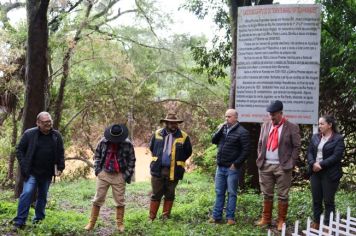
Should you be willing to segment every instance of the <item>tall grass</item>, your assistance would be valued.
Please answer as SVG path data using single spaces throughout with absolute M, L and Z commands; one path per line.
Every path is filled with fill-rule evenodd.
M 151 187 L 148 182 L 135 183 L 127 185 L 125 223 L 126 231 L 124 235 L 251 235 L 266 235 L 266 229 L 261 229 L 254 226 L 254 221 L 258 220 L 261 210 L 261 197 L 253 191 L 249 190 L 239 194 L 236 212 L 237 224 L 233 226 L 208 224 L 208 219 L 211 214 L 215 197 L 213 177 L 197 173 L 189 173 L 178 185 L 174 204 L 171 219 L 165 221 L 158 219 L 151 223 L 148 219 L 148 211 Z M 95 180 L 80 180 L 72 182 L 61 182 L 53 184 L 50 189 L 46 213 L 46 218 L 40 225 L 31 225 L 31 219 L 34 213 L 34 209 L 30 209 L 30 216 L 26 228 L 16 234 L 21 235 L 84 235 L 88 234 L 83 229 L 87 222 L 91 207 L 91 200 L 95 193 Z M 305 223 L 306 217 L 312 215 L 310 190 L 308 187 L 292 189 L 290 196 L 290 205 L 287 225 L 291 225 L 295 220 L 300 219 Z M 105 205 L 101 210 L 97 226 L 91 235 L 119 235 L 115 230 L 114 202 L 110 190 Z M 7 234 L 11 229 L 10 220 L 16 215 L 17 202 L 11 198 L 11 192 L 2 192 L 0 199 L 0 234 Z M 356 201 L 356 193 L 340 191 L 337 195 L 337 207 L 342 213 L 346 213 L 346 207 L 350 205 L 355 215 Z M 273 216 L 276 218 L 276 211 Z

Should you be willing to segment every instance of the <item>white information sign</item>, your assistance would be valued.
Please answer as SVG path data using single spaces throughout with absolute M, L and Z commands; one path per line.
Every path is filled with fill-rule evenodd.
M 239 7 L 238 12 L 237 60 L 236 107 L 239 113 L 239 122 L 262 122 L 268 119 L 266 108 L 271 101 L 276 100 L 282 101 L 284 105 L 284 114 L 290 121 L 300 124 L 317 124 L 318 116 L 319 89 L 320 45 L 320 5 L 312 5 L 269 5 L 246 7 Z

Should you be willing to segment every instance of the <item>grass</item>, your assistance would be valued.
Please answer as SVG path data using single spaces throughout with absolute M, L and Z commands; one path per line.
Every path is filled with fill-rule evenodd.
M 233 226 L 221 225 L 214 225 L 207 223 L 213 207 L 215 195 L 213 178 L 197 173 L 189 173 L 179 184 L 177 188 L 177 196 L 173 207 L 171 219 L 164 221 L 158 219 L 152 223 L 147 220 L 151 188 L 149 182 L 134 183 L 127 186 L 126 192 L 125 235 L 170 235 L 174 236 L 185 235 L 266 235 L 267 230 L 255 227 L 253 223 L 258 219 L 261 209 L 261 197 L 253 191 L 249 190 L 239 194 L 236 212 L 237 224 Z M 91 200 L 95 193 L 95 181 L 81 179 L 74 182 L 60 182 L 53 184 L 50 188 L 45 220 L 39 225 L 33 226 L 30 221 L 35 211 L 31 209 L 27 227 L 23 230 L 19 231 L 17 235 L 88 235 L 83 229 L 88 220 L 91 207 Z M 292 225 L 295 220 L 302 219 L 304 224 L 307 216 L 312 216 L 310 190 L 306 187 L 292 190 L 290 196 L 290 205 L 287 225 Z M 110 190 L 105 205 L 101 210 L 97 226 L 91 235 L 119 235 L 115 230 L 114 212 L 114 202 Z M 11 198 L 11 191 L 3 191 L 0 198 L 0 235 L 7 234 L 11 228 L 9 221 L 16 215 L 17 201 Z M 356 193 L 339 191 L 337 195 L 337 208 L 345 215 L 347 206 L 351 206 L 354 215 L 356 206 Z

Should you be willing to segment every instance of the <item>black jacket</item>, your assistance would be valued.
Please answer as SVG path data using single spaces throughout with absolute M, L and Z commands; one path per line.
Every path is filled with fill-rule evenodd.
M 25 179 L 29 177 L 31 169 L 32 160 L 35 153 L 36 148 L 38 140 L 39 132 L 40 132 L 38 127 L 34 127 L 26 130 L 22 136 L 20 141 L 16 148 L 17 158 L 19 162 L 21 170 L 21 174 Z M 54 151 L 55 149 L 54 156 L 55 154 L 54 160 L 55 160 L 54 164 L 57 164 L 57 168 L 59 171 L 63 171 L 65 167 L 64 156 L 64 150 L 63 141 L 60 133 L 56 130 L 51 130 L 51 135 L 54 142 Z M 53 167 L 53 175 L 54 173 L 54 165 Z
M 192 147 L 189 136 L 182 130 L 178 129 L 174 134 L 174 142 L 172 145 L 171 163 L 170 170 L 170 177 L 169 175 L 171 181 L 178 180 L 182 180 L 185 170 L 185 161 L 189 158 L 192 153 Z M 150 143 L 150 149 L 152 153 L 152 161 L 150 165 L 150 169 L 151 175 L 157 177 L 161 177 L 162 159 L 164 145 L 164 141 L 168 133 L 165 129 L 158 129 L 152 137 Z
M 247 159 L 250 147 L 250 141 L 249 132 L 238 122 L 227 134 L 227 125 L 223 125 L 217 132 L 213 134 L 212 143 L 218 145 L 217 162 L 217 166 L 230 167 L 233 163 L 236 168 L 240 168 L 245 160 Z
M 321 173 L 325 173 L 329 176 L 331 180 L 339 180 L 342 176 L 342 169 L 341 162 L 345 149 L 344 139 L 342 135 L 335 133 L 330 138 L 323 147 L 322 151 L 323 155 L 323 160 L 319 163 L 322 168 Z M 314 134 L 311 139 L 308 150 L 307 158 L 308 162 L 309 174 L 313 174 L 312 169 L 313 165 L 316 161 L 317 151 L 318 146 L 321 140 L 321 134 Z

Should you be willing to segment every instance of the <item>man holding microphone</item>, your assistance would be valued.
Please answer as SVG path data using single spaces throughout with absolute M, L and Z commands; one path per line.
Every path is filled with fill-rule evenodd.
M 235 225 L 235 212 L 237 196 L 238 183 L 241 173 L 241 168 L 248 155 L 250 143 L 249 133 L 238 121 L 238 112 L 234 109 L 228 109 L 225 114 L 225 123 L 220 125 L 217 132 L 215 132 L 212 138 L 212 143 L 218 145 L 217 162 L 217 167 L 215 179 L 215 187 L 216 197 L 212 217 L 209 221 L 211 223 L 222 223 L 222 216 L 225 200 L 225 194 L 227 190 L 227 195 L 226 217 L 228 225 Z

